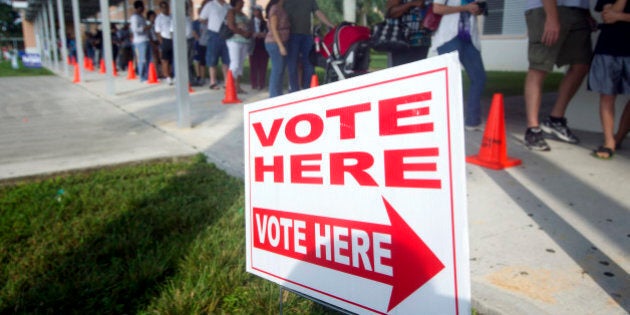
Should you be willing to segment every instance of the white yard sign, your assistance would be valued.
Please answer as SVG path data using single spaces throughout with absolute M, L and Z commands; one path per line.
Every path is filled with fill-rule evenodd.
M 244 114 L 245 141 L 246 225 L 247 271 L 299 292 L 355 313 L 424 314 L 468 314 L 470 310 L 470 286 L 462 108 L 461 70 L 456 54 L 448 54 L 248 105 Z

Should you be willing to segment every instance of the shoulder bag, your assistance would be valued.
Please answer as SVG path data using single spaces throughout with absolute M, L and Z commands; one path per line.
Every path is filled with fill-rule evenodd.
M 428 5 L 425 16 L 424 17 L 422 22 L 422 26 L 426 29 L 432 32 L 435 32 L 438 28 L 440 24 L 442 16 L 443 15 L 436 14 L 433 10 L 433 1 L 431 1 Z M 446 1 L 444 5 L 447 5 L 448 1 Z
M 386 18 L 385 20 L 373 26 L 371 30 L 370 42 L 372 49 L 379 51 L 393 51 L 409 48 L 408 37 L 408 33 L 406 28 L 398 18 Z

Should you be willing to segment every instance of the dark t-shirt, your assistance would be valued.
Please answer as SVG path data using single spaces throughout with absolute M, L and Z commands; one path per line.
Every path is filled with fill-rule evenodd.
M 617 56 L 630 56 L 630 22 L 617 22 L 612 24 L 601 24 L 601 30 L 594 52 L 595 54 L 599 54 Z M 605 4 L 614 4 L 615 0 L 598 0 L 595 7 L 595 11 L 601 12 Z M 624 9 L 623 13 L 630 13 L 630 1 L 628 1 Z

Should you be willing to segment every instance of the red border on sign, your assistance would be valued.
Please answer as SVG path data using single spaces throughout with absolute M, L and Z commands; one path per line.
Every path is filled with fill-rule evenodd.
M 459 302 L 457 263 L 455 221 L 453 187 L 453 174 L 451 142 L 450 97 L 450 93 L 446 92 L 446 99 L 447 132 L 448 144 L 449 190 L 451 214 L 451 230 L 453 261 L 454 289 L 455 297 L 455 308 L 456 314 L 459 314 Z M 447 66 L 428 71 L 397 78 L 374 83 L 321 95 L 305 99 L 290 102 L 248 112 L 248 122 L 251 122 L 251 114 L 297 104 L 336 95 L 369 88 L 376 86 L 409 79 L 440 72 L 445 72 L 445 80 L 446 90 L 449 91 L 449 74 Z M 253 258 L 253 244 L 249 247 L 252 269 L 284 281 L 327 296 L 346 303 L 360 307 L 369 311 L 381 314 L 387 314 L 356 303 L 341 298 L 331 294 L 279 276 L 258 268 L 254 267 Z M 250 218 L 253 218 L 253 210 L 251 196 L 251 182 L 249 187 L 249 203 Z M 248 177 L 251 181 L 251 163 L 249 163 L 251 156 L 248 156 L 246 169 Z M 249 144 L 251 147 L 251 129 L 249 125 L 247 135 Z M 254 240 L 253 230 L 252 228 L 250 238 Z M 247 150 L 250 154 L 252 150 Z

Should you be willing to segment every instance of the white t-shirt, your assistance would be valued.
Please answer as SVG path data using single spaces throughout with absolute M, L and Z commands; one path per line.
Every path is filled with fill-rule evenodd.
M 457 36 L 458 32 L 460 13 L 454 13 L 452 14 L 443 15 L 439 26 L 432 39 L 432 49 L 436 49 Z M 470 28 L 472 43 L 479 51 L 481 48 L 477 20 L 477 16 L 471 15 L 470 18 Z M 433 3 L 451 6 L 461 6 L 461 0 L 434 0 Z
M 149 41 L 148 32 L 144 28 L 147 26 L 146 21 L 141 15 L 137 14 L 133 14 L 130 18 L 130 29 L 133 35 L 133 42 L 134 44 L 138 43 L 147 42 Z
M 161 37 L 167 39 L 172 39 L 171 31 L 172 27 L 172 18 L 170 15 L 166 15 L 162 13 L 161 13 L 156 17 L 155 22 L 154 29 L 156 33 L 160 34 Z
M 207 26 L 208 30 L 215 32 L 219 31 L 220 27 L 224 20 L 227 13 L 232 7 L 227 3 L 220 4 L 218 0 L 214 0 L 209 2 L 203 7 L 199 17 L 203 20 L 208 20 Z
M 557 0 L 557 6 L 574 7 L 589 9 L 590 5 L 589 0 Z M 525 10 L 529 10 L 531 9 L 543 7 L 542 0 L 527 0 Z
M 185 16 L 185 36 L 188 40 L 189 39 L 193 38 L 192 27 L 192 20 L 190 16 Z M 171 22 L 171 26 L 170 30 L 173 34 L 174 33 L 176 24 L 175 25 L 174 20 L 172 24 Z

